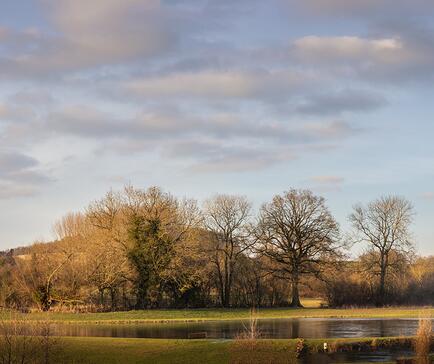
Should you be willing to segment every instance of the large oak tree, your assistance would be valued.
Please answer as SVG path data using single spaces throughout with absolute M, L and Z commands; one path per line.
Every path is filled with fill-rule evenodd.
M 325 204 L 324 198 L 316 196 L 310 191 L 292 189 L 280 195 L 276 195 L 270 203 L 265 204 L 261 207 L 258 229 L 259 251 L 276 263 L 273 273 L 283 278 L 290 279 L 292 286 L 292 292 L 291 307 L 301 307 L 299 288 L 300 281 L 303 275 L 319 275 L 327 262 L 331 261 L 339 254 L 339 226 Z

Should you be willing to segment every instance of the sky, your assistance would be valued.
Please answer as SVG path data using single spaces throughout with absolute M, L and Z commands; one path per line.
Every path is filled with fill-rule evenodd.
M 141 188 L 157 185 L 177 196 L 197 198 L 199 202 L 217 193 L 247 195 L 257 208 L 275 195 L 291 188 L 307 188 L 324 197 L 344 231 L 349 230 L 348 217 L 354 204 L 368 202 L 382 195 L 400 195 L 412 201 L 416 213 L 412 230 L 417 249 L 422 254 L 434 254 L 434 45 L 434 2 L 430 0 L 182 0 L 16 0 L 0 2 L 0 250 L 28 244 L 36 240 L 53 238 L 51 225 L 68 211 L 82 211 L 90 201 L 100 198 L 110 189 L 118 190 L 128 183 Z

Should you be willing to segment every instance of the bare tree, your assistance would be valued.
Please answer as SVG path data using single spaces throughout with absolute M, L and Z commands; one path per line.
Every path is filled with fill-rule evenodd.
M 125 205 L 121 194 L 110 190 L 102 199 L 92 202 L 88 207 L 86 211 L 86 215 L 90 228 L 87 240 L 88 243 L 85 249 L 88 266 L 87 274 L 89 283 L 95 286 L 99 294 L 99 301 L 101 306 L 105 306 L 105 300 L 104 296 L 106 291 L 110 293 L 111 309 L 115 311 L 117 303 L 117 295 L 120 288 L 124 286 L 131 277 L 130 267 L 127 255 L 129 248 L 127 242 Z M 126 304 L 124 296 L 124 306 Z
M 301 307 L 299 292 L 300 279 L 304 275 L 319 275 L 327 262 L 332 260 L 338 256 L 340 246 L 338 245 L 339 229 L 338 225 L 326 206 L 324 198 L 313 195 L 311 191 L 292 189 L 280 195 L 276 195 L 271 202 L 262 205 L 258 227 L 259 251 L 277 263 L 273 273 L 282 278 L 290 279 L 292 286 L 292 296 L 291 307 Z
M 219 293 L 222 306 L 229 307 L 231 300 L 231 293 L 234 277 L 234 273 L 235 267 L 241 255 L 251 247 L 252 243 L 249 239 L 250 233 L 249 225 L 251 210 L 251 204 L 246 198 L 241 196 L 219 195 L 204 202 L 204 221 L 205 227 L 210 234 L 212 244 L 211 259 L 215 267 L 217 276 Z
M 127 249 L 126 240 L 127 242 L 125 227 L 126 223 L 125 219 L 124 206 L 121 194 L 110 190 L 102 199 L 94 201 L 89 205 L 86 211 L 86 216 L 91 226 L 99 231 L 103 231 L 105 235 L 109 236 L 111 240 L 122 246 L 125 249 Z
M 40 310 L 48 311 L 55 302 L 64 302 L 69 300 L 70 290 L 61 285 L 66 281 L 62 276 L 65 272 L 66 267 L 71 264 L 75 252 L 60 242 L 54 244 L 44 243 L 35 243 L 29 248 L 30 254 L 23 257 L 14 257 L 15 277 L 16 282 L 38 306 Z
M 74 239 L 82 239 L 86 232 L 87 225 L 85 220 L 86 216 L 80 213 L 76 213 L 72 212 L 65 215 L 60 219 L 54 223 L 53 227 L 53 231 L 57 240 L 59 241 L 67 239 L 71 240 Z
M 390 270 L 397 263 L 395 259 L 390 259 L 396 256 L 405 257 L 409 257 L 413 251 L 414 247 L 411 241 L 411 235 L 409 230 L 413 217 L 413 208 L 411 203 L 407 200 L 401 197 L 393 196 L 385 196 L 371 202 L 366 206 L 358 205 L 354 207 L 354 210 L 349 219 L 356 233 L 355 240 L 360 242 L 364 242 L 368 244 L 368 253 L 370 257 L 375 259 L 372 265 L 372 269 L 378 268 L 379 282 L 378 304 L 382 306 L 385 302 L 386 284 L 387 277 Z

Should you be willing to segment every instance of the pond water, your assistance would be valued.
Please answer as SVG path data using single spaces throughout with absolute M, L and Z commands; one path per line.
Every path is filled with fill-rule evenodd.
M 405 351 L 378 351 L 376 352 L 362 352 L 344 353 L 340 353 L 329 355 L 322 354 L 312 355 L 306 358 L 299 361 L 299 364 L 323 364 L 354 363 L 374 363 L 395 362 L 399 358 L 410 358 L 412 353 Z
M 286 339 L 293 338 L 348 338 L 405 336 L 414 335 L 418 326 L 418 319 L 336 319 L 314 318 L 304 318 L 300 319 L 258 319 L 258 328 L 262 338 Z M 249 321 L 235 320 L 230 321 L 215 321 L 175 323 L 119 324 L 114 325 L 96 324 L 64 324 L 55 326 L 56 333 L 65 336 L 121 337 L 132 338 L 159 338 L 182 339 L 197 338 L 230 339 L 245 331 Z

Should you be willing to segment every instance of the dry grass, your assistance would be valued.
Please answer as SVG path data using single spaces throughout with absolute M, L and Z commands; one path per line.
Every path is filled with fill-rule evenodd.
M 250 310 L 250 317 L 248 323 L 244 324 L 244 330 L 237 335 L 234 341 L 233 347 L 231 351 L 231 362 L 235 364 L 236 363 L 246 363 L 253 362 L 256 353 L 258 349 L 258 340 L 260 336 L 257 319 L 257 313 L 255 309 Z
M 253 308 L 250 312 L 250 316 L 249 321 L 247 325 L 243 323 L 244 329 L 244 331 L 238 334 L 237 339 L 242 340 L 255 340 L 259 339 L 261 335 L 260 331 L 258 327 L 258 315 L 257 310 Z
M 416 364 L 429 364 L 430 360 L 429 356 L 432 343 L 433 339 L 432 330 L 432 323 L 431 319 L 420 319 L 419 325 L 415 339 L 414 345 L 416 356 Z
M 54 354 L 58 354 L 59 344 L 59 340 L 53 337 L 52 323 L 48 320 L 38 321 L 29 321 L 12 313 L 8 320 L 0 320 L 0 364 L 48 364 L 54 362 L 52 359 Z

